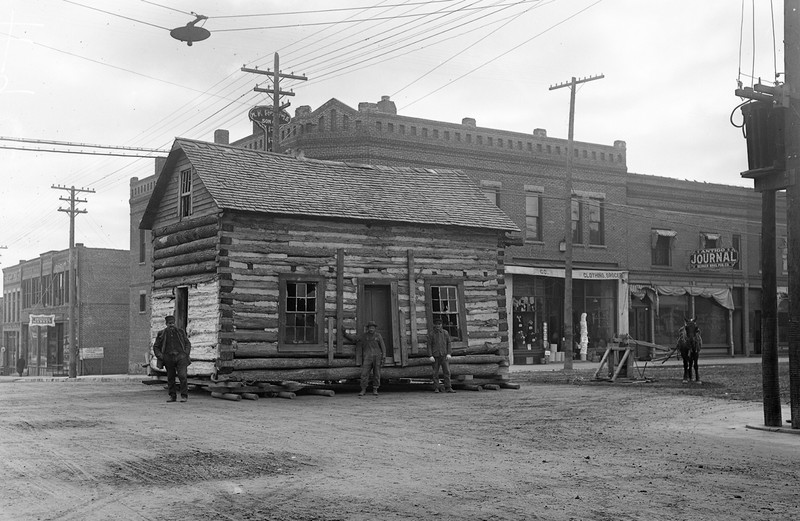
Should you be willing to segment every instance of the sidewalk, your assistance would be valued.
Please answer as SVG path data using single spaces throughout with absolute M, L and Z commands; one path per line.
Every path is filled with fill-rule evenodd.
M 26 376 L 20 377 L 15 374 L 11 376 L 0 376 L 0 383 L 23 382 L 67 382 L 71 383 L 80 382 L 101 382 L 138 381 L 150 379 L 147 375 L 142 374 L 132 375 L 123 374 L 111 375 L 93 375 L 79 376 L 73 380 L 66 377 L 40 376 Z M 760 364 L 762 361 L 760 356 L 752 357 L 709 357 L 705 358 L 701 357 L 700 362 L 701 366 L 736 364 Z M 564 370 L 564 362 L 553 362 L 545 364 L 521 365 L 513 365 L 509 367 L 509 372 L 552 372 Z M 580 371 L 596 371 L 600 365 L 599 361 L 594 362 L 574 360 L 572 369 Z M 682 362 L 674 358 L 667 361 L 662 365 L 682 367 Z M 663 364 L 659 361 L 652 362 L 636 361 L 640 368 L 647 364 L 651 366 L 659 366 Z M 788 357 L 779 357 L 779 363 L 788 363 Z
M 701 354 L 700 362 L 700 366 L 724 365 L 733 364 L 759 364 L 763 361 L 760 356 L 752 357 L 709 357 L 703 358 Z M 564 371 L 564 362 L 550 362 L 546 364 L 520 365 L 513 365 L 508 368 L 511 373 L 515 372 Z M 596 371 L 600 365 L 599 361 L 592 362 L 586 361 L 574 360 L 572 369 L 581 371 L 588 370 Z M 640 368 L 647 364 L 650 366 L 661 366 L 663 362 L 657 361 L 652 361 L 648 362 L 640 361 L 635 362 Z M 665 366 L 677 366 L 682 367 L 682 361 L 676 358 L 672 358 L 664 363 Z M 788 362 L 788 357 L 779 357 L 779 363 Z
M 145 374 L 131 375 L 124 374 L 110 375 L 89 375 L 79 376 L 73 379 L 67 377 L 41 376 L 19 376 L 15 374 L 11 376 L 0 376 L 0 384 L 4 383 L 23 382 L 53 382 L 76 383 L 86 382 L 87 383 L 109 382 L 132 381 L 138 382 L 150 378 Z

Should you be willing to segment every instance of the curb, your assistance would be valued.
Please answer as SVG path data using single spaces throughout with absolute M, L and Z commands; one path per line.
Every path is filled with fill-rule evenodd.
M 749 429 L 764 431 L 769 432 L 777 432 L 781 433 L 788 434 L 800 435 L 800 429 L 796 429 L 783 427 L 773 427 L 761 425 L 754 425 L 746 424 L 745 427 Z

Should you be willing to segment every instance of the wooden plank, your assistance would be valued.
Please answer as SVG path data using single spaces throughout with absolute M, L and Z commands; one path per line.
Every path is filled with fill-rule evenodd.
M 273 382 L 285 380 L 301 381 L 328 381 L 333 380 L 356 379 L 360 378 L 361 369 L 357 366 L 350 367 L 292 369 L 280 370 L 258 370 L 236 371 L 229 376 L 243 380 Z M 455 377 L 462 374 L 466 374 L 481 377 L 495 377 L 500 374 L 500 366 L 496 364 L 450 364 L 451 375 Z M 403 368 L 390 366 L 382 368 L 382 378 L 390 379 L 409 378 L 430 378 L 430 365 Z
M 233 401 L 239 401 L 242 399 L 241 395 L 232 393 L 212 392 L 211 396 L 215 398 L 228 400 Z
M 192 252 L 209 250 L 213 251 L 217 250 L 217 236 L 213 236 L 194 241 L 183 243 L 170 247 L 166 247 L 153 251 L 153 259 L 159 259 Z

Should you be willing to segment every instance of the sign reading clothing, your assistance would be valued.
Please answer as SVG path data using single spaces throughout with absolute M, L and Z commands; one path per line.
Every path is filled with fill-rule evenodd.
M 572 278 L 577 279 L 610 280 L 627 280 L 627 271 L 584 270 L 572 269 Z M 546 277 L 565 278 L 565 270 L 556 268 L 542 268 L 518 266 L 506 266 L 505 272 L 509 274 L 530 275 Z
M 29 327 L 35 326 L 48 327 L 55 327 L 55 315 L 29 315 Z

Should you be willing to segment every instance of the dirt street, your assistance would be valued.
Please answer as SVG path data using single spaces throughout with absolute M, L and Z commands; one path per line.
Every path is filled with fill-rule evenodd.
M 522 384 L 521 389 L 443 394 L 422 391 L 384 392 L 377 398 L 343 391 L 332 397 L 306 395 L 291 399 L 273 398 L 235 402 L 216 399 L 204 392 L 192 392 L 188 403 L 166 403 L 164 388 L 133 382 L 17 382 L 0 384 L 0 520 L 293 520 L 297 521 L 370 520 L 783 520 L 800 518 L 800 436 L 746 429 L 744 425 L 764 423 L 760 404 L 643 392 L 635 386 L 544 385 Z

